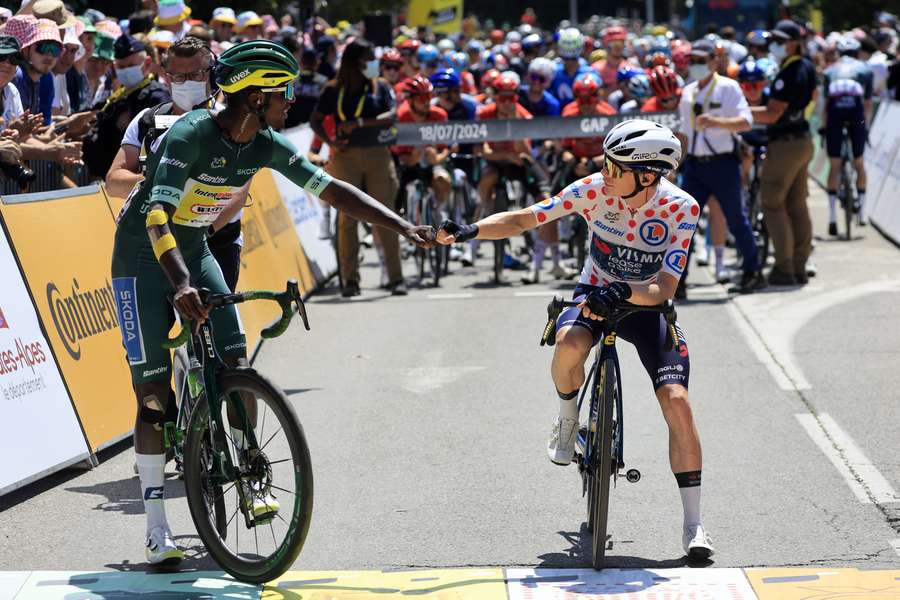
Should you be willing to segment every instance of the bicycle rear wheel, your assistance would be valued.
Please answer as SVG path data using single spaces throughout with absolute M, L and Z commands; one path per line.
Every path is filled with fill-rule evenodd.
M 205 396 L 195 406 L 186 442 L 185 463 L 185 484 L 190 511 L 199 535 L 210 554 L 224 570 L 240 581 L 259 584 L 273 580 L 285 572 L 295 561 L 303 546 L 310 524 L 313 502 L 313 483 L 311 462 L 303 430 L 288 400 L 278 388 L 252 369 L 236 369 L 223 372 L 220 381 L 222 404 L 221 422 L 230 433 L 225 433 L 227 448 L 212 443 L 210 406 Z M 228 452 L 240 476 L 229 478 L 221 467 L 223 452 Z M 246 449 L 236 438 L 234 429 L 242 430 L 246 440 L 252 426 L 257 448 Z M 225 536 L 220 531 L 215 506 L 221 500 L 226 509 Z M 257 523 L 251 515 L 262 498 L 270 511 Z M 211 501 L 209 490 L 217 484 L 223 487 L 222 493 Z M 238 402 L 253 408 L 238 410 L 234 408 Z M 242 425 L 234 425 L 242 419 L 234 414 L 247 416 Z M 248 405 L 246 399 L 251 397 L 255 400 Z M 272 511 L 272 500 L 277 505 Z
M 615 360 L 607 357 L 600 365 L 596 392 L 597 400 L 596 433 L 593 440 L 595 444 L 592 450 L 592 459 L 590 467 L 593 471 L 593 495 L 591 499 L 593 516 L 592 565 L 594 569 L 602 569 L 605 556 L 608 524 L 609 486 L 615 463 L 613 443 L 613 431 L 615 396 L 618 389 Z
M 495 284 L 501 284 L 503 281 L 504 255 L 506 240 L 496 240 L 494 243 L 494 280 Z M 505 212 L 508 208 L 509 200 L 506 188 L 506 182 L 501 178 L 496 188 L 494 207 L 494 212 Z
M 854 198 L 851 184 L 850 161 L 846 158 L 842 161 L 841 170 L 841 180 L 840 184 L 841 194 L 841 204 L 843 209 L 845 220 L 845 229 L 847 242 L 852 240 L 851 231 L 854 209 Z

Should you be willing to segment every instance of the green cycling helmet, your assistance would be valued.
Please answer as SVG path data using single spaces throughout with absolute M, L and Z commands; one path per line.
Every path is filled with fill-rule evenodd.
M 299 65 L 291 52 L 279 44 L 265 40 L 254 40 L 240 43 L 228 49 L 219 56 L 214 71 L 216 85 L 224 92 L 231 94 L 250 87 L 271 88 L 293 81 L 299 76 Z

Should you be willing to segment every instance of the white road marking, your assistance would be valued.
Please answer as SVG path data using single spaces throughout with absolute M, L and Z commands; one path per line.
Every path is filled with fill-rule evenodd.
M 465 299 L 474 297 L 474 293 L 441 293 L 437 294 L 430 294 L 426 297 L 430 300 L 455 299 Z
M 467 374 L 478 371 L 485 370 L 486 366 L 441 366 L 443 351 L 432 351 L 426 353 L 422 358 L 422 365 L 406 370 L 401 387 L 406 390 L 418 395 L 423 395 L 434 391 L 458 380 Z
M 772 376 L 779 388 L 783 390 L 795 390 L 794 385 L 782 369 L 775 361 L 770 352 L 761 339 L 758 333 L 752 327 L 743 313 L 732 303 L 727 303 L 726 308 L 748 345 L 754 353 L 759 361 L 766 367 Z
M 514 292 L 514 297 L 533 297 L 552 296 L 557 294 L 561 294 L 562 292 L 558 290 L 542 290 L 538 291 L 532 291 Z
M 793 387 L 781 389 L 807 390 L 812 388 L 797 360 L 794 351 L 794 338 L 799 331 L 823 312 L 833 307 L 873 293 L 900 291 L 900 280 L 884 279 L 838 288 L 819 294 L 808 294 L 804 289 L 783 293 L 766 293 L 735 297 L 732 302 L 738 307 L 738 313 L 732 312 L 732 316 L 741 315 L 743 319 L 735 319 L 738 324 L 743 320 L 752 325 L 753 331 L 784 375 L 793 383 Z M 782 379 L 776 378 L 781 388 Z
M 836 468 L 861 503 L 875 503 L 880 504 L 900 501 L 900 496 L 888 481 L 871 462 L 848 434 L 827 413 L 821 413 L 817 416 L 809 413 L 795 415 L 798 420 L 811 438 Z

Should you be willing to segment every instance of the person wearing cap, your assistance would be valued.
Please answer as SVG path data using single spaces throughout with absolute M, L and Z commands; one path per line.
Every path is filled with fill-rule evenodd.
M 184 0 L 159 0 L 157 7 L 157 15 L 154 20 L 154 23 L 158 29 L 170 31 L 174 36 L 174 41 L 184 38 L 191 26 L 187 19 L 191 14 L 191 8 L 185 5 Z
M 62 45 L 57 24 L 53 21 L 46 19 L 36 19 L 30 15 L 17 15 L 9 20 L 4 32 L 17 38 L 22 48 L 23 61 L 13 81 L 20 93 L 24 108 L 34 114 L 43 113 L 45 124 L 49 124 L 51 120 L 54 91 L 53 79 L 50 73 L 62 52 Z
M 336 40 L 330 36 L 321 36 L 316 43 L 316 51 L 318 55 L 319 61 L 317 72 L 325 76 L 327 80 L 335 79 L 337 72 L 335 66 L 337 62 L 337 49 Z
M 97 122 L 84 140 L 84 156 L 86 165 L 91 175 L 98 178 L 105 177 L 120 144 L 128 123 L 142 110 L 172 100 L 168 88 L 153 77 L 150 73 L 151 60 L 145 44 L 126 34 L 119 37 L 114 43 L 115 70 L 116 78 L 120 85 L 107 100 L 97 115 Z
M 774 59 L 780 62 L 780 69 L 770 89 L 770 97 L 765 107 L 752 107 L 754 121 L 768 125 L 769 146 L 761 174 L 761 202 L 766 226 L 773 244 L 775 265 L 769 275 L 769 283 L 775 285 L 805 284 L 808 280 L 807 261 L 812 249 L 812 224 L 807 204 L 808 190 L 807 183 L 808 167 L 813 155 L 813 146 L 804 110 L 814 98 L 817 78 L 814 66 L 803 54 L 803 32 L 798 24 L 789 20 L 781 20 L 774 28 L 769 49 Z
M 36 19 L 47 19 L 53 21 L 60 29 L 64 29 L 75 26 L 76 19 L 65 7 L 62 0 L 38 0 L 31 5 L 33 14 Z
M 238 15 L 235 28 L 235 32 L 242 41 L 249 41 L 263 38 L 263 21 L 255 11 L 244 11 Z
M 87 83 L 87 89 L 82 102 L 82 109 L 95 108 L 103 105 L 112 92 L 112 85 L 113 79 L 110 74 L 112 69 L 114 58 L 114 39 L 102 33 L 97 33 L 94 39 L 94 46 L 91 54 L 85 62 L 84 73 Z
M 678 107 L 681 121 L 678 135 L 687 156 L 684 162 L 682 188 L 697 200 L 702 210 L 711 196 L 715 196 L 725 216 L 728 227 L 734 237 L 743 258 L 741 282 L 735 291 L 748 293 L 764 287 L 765 283 L 758 260 L 758 254 L 752 230 L 742 205 L 739 147 L 735 134 L 750 129 L 753 121 L 748 104 L 737 82 L 717 73 L 719 57 L 712 42 L 701 39 L 692 45 L 690 68 L 694 81 L 684 87 Z
M 231 41 L 234 34 L 234 28 L 237 22 L 237 18 L 233 9 L 229 7 L 218 7 L 213 10 L 212 17 L 210 24 L 214 32 L 216 42 L 224 42 Z

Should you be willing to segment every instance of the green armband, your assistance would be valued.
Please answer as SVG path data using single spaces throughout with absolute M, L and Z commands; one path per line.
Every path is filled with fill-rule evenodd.
M 333 179 L 324 169 L 319 168 L 307 181 L 304 187 L 305 190 L 314 196 L 319 197 L 323 190 L 330 184 Z

